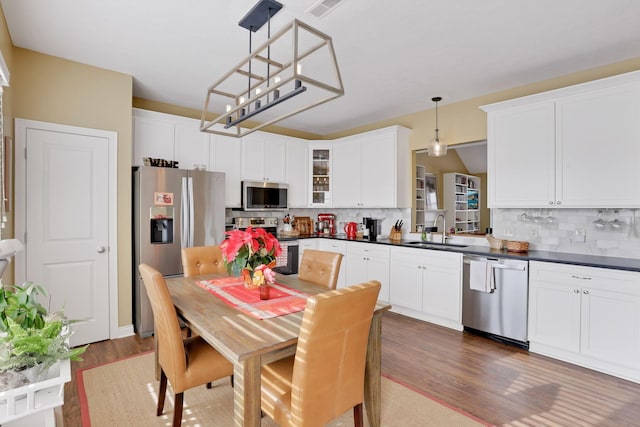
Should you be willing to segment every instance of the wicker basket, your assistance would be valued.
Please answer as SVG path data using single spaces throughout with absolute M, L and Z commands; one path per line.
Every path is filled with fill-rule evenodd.
M 501 239 L 496 238 L 490 235 L 487 235 L 486 238 L 488 242 L 491 249 L 495 249 L 500 250 L 503 248 L 503 242 L 505 242 Z
M 529 243 L 525 241 L 506 241 L 506 247 L 509 252 L 527 252 L 528 250 Z

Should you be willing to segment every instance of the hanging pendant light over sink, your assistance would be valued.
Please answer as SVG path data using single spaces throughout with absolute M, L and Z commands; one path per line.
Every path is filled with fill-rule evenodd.
M 438 103 L 443 99 L 440 97 L 433 97 L 432 100 L 436 105 L 436 110 L 435 112 L 436 120 L 435 137 L 431 142 L 428 147 L 428 155 L 435 157 L 445 156 L 447 153 L 447 144 L 441 141 L 439 136 L 438 117 Z

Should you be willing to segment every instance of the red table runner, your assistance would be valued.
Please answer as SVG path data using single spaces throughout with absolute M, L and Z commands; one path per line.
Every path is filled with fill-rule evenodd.
M 276 282 L 270 286 L 270 299 L 266 300 L 261 300 L 259 294 L 259 288 L 249 289 L 244 286 L 244 281 L 242 277 L 227 277 L 218 279 L 201 281 L 196 282 L 196 284 L 229 305 L 248 315 L 258 319 L 267 319 L 297 312 L 304 310 L 306 304 L 306 300 L 309 295 L 303 292 L 292 289 L 282 284 Z

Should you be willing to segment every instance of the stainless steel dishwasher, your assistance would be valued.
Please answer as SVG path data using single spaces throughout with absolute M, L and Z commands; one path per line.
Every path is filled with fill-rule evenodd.
M 463 270 L 463 305 L 462 322 L 465 329 L 486 333 L 499 339 L 503 339 L 528 349 L 527 323 L 528 309 L 528 261 L 517 260 L 506 258 L 497 258 L 466 255 L 464 259 Z M 472 289 L 470 285 L 471 267 L 471 261 L 478 261 L 486 264 L 489 269 L 487 273 L 493 276 L 493 289 L 489 292 Z

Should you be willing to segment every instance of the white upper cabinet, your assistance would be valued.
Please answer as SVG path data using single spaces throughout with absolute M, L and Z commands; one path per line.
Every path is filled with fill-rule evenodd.
M 411 181 L 409 142 L 410 130 L 399 126 L 393 126 L 344 138 L 336 141 L 333 146 L 333 173 L 334 177 L 333 196 L 333 207 L 340 208 L 405 208 L 411 206 L 410 193 Z
M 308 187 L 309 200 L 308 207 L 314 207 L 321 208 L 333 206 L 332 199 L 332 193 L 334 186 L 333 161 L 333 144 L 329 142 L 311 142 L 308 146 L 308 165 L 309 170 Z
M 362 167 L 361 142 L 358 137 L 350 137 L 342 140 L 334 144 L 333 149 L 333 178 L 334 182 L 333 195 L 333 207 L 339 208 L 350 207 L 361 207 Z
M 210 134 L 211 145 L 210 150 L 210 170 L 225 172 L 225 207 L 241 207 L 241 177 L 240 173 L 241 167 L 241 153 L 242 151 L 241 140 L 237 138 L 220 135 Z
M 175 147 L 174 145 L 175 158 L 179 163 L 179 167 L 183 169 L 195 169 L 197 165 L 204 165 L 207 170 L 213 170 L 210 166 L 209 162 L 210 152 L 210 138 L 208 133 L 201 132 L 199 128 L 200 122 L 195 119 L 188 119 L 184 118 L 176 122 L 174 128 L 174 135 Z
M 286 171 L 288 187 L 288 204 L 290 208 L 307 208 L 309 199 L 308 192 L 309 171 L 308 150 L 308 142 L 295 138 L 288 138 L 286 144 Z
M 579 207 L 592 206 L 613 207 L 640 206 L 640 184 L 637 178 L 637 170 L 640 159 L 640 82 L 562 98 L 556 101 L 557 132 L 556 137 L 556 197 L 564 206 Z
M 508 109 L 489 114 L 488 131 L 488 207 L 549 206 L 555 199 L 555 164 L 554 160 L 555 142 L 554 102 L 543 102 Z
M 196 165 L 204 165 L 205 169 L 210 170 L 209 157 L 210 146 L 209 134 L 200 132 L 198 120 L 145 110 L 133 109 L 133 142 L 134 152 L 133 165 L 143 165 L 143 157 L 157 158 L 172 161 L 178 161 L 178 167 L 182 169 L 194 169 Z
M 133 165 L 138 166 L 142 166 L 144 157 L 164 159 L 170 161 L 174 160 L 174 122 L 157 113 L 134 109 L 133 122 L 133 144 L 134 150 Z
M 488 114 L 488 207 L 559 207 L 586 208 L 603 207 L 640 207 L 640 190 L 635 171 L 640 158 L 640 72 L 633 72 L 583 84 L 482 107 Z
M 286 182 L 286 140 L 279 135 L 262 132 L 255 132 L 243 138 L 242 139 L 242 180 L 267 181 L 283 183 Z

